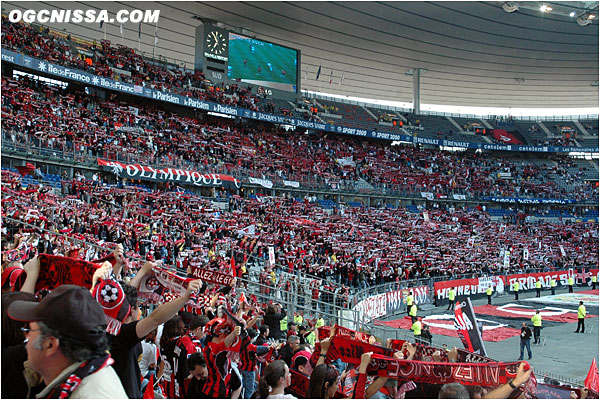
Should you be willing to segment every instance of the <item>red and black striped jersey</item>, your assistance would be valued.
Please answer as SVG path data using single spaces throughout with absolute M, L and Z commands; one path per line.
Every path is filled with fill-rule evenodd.
M 173 338 L 162 351 L 161 357 L 164 363 L 164 369 L 163 376 L 165 393 L 168 398 L 183 398 L 183 393 L 184 381 L 187 377 L 189 373 L 187 362 L 188 355 L 193 354 L 196 350 L 189 336 L 185 335 L 179 337 Z
M 206 343 L 203 352 L 206 360 L 208 373 L 205 385 L 202 389 L 202 393 L 209 398 L 229 398 L 229 382 L 231 374 L 231 368 L 228 356 L 228 351 L 236 352 L 240 351 L 241 340 L 238 338 L 232 346 L 227 347 L 224 342 L 218 343 L 210 342 Z

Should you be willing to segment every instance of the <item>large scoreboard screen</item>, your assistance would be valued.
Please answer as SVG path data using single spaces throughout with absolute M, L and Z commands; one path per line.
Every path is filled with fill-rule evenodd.
M 299 51 L 294 49 L 229 32 L 229 52 L 228 79 L 238 79 L 244 82 L 296 93 L 298 86 L 298 75 Z

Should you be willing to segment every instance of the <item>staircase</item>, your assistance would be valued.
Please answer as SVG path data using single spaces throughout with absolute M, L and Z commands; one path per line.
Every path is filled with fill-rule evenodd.
M 378 120 L 378 116 L 377 118 L 370 110 L 363 106 L 360 107 L 367 113 L 376 121 Z
M 537 121 L 538 126 L 544 131 L 547 137 L 551 137 L 553 136 L 549 129 L 544 125 L 542 121 Z
M 458 129 L 460 133 L 464 132 L 463 128 L 455 121 L 450 117 L 447 116 L 446 118 Z
M 491 130 L 495 128 L 489 123 L 489 122 L 484 119 L 480 119 L 480 120 L 482 123 L 486 128 Z
M 574 120 L 573 122 L 579 129 L 584 135 L 585 136 L 589 136 L 589 133 L 585 128 L 578 120 Z

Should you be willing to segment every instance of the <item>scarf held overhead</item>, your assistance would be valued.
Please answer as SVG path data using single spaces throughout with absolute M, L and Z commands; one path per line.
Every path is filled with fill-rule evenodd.
M 95 263 L 88 262 L 77 258 L 71 258 L 44 254 L 40 254 L 38 257 L 40 264 L 40 273 L 36 285 L 36 292 L 42 289 L 53 289 L 64 284 L 72 284 L 85 287 L 89 289 L 92 285 L 93 274 L 100 265 Z
M 515 377 L 520 362 L 506 363 L 464 363 L 433 362 L 401 360 L 392 357 L 396 350 L 369 344 L 342 337 L 334 337 L 327 352 L 327 362 L 333 361 L 339 358 L 344 362 L 356 365 L 360 364 L 362 354 L 373 351 L 372 361 L 366 370 L 368 375 L 382 376 L 397 379 L 410 380 L 423 383 L 443 384 L 457 382 L 467 385 L 497 386 L 506 383 Z

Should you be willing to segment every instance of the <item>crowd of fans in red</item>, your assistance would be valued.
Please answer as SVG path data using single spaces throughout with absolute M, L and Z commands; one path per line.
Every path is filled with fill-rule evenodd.
M 224 210 L 211 200 L 184 191 L 144 190 L 121 181 L 110 186 L 77 173 L 75 179 L 64 178 L 61 191 L 34 184 L 24 187 L 22 175 L 6 170 L 2 172 L 2 365 L 2 397 L 85 397 L 140 398 L 146 387 L 170 398 L 305 398 L 425 397 L 504 398 L 519 388 L 530 394 L 533 380 L 524 363 L 514 370 L 514 379 L 495 388 L 491 387 L 415 383 L 367 373 L 374 353 L 365 351 L 346 366 L 332 354 L 336 338 L 315 341 L 315 329 L 326 322 L 319 318 L 314 325 L 300 315 L 286 316 L 299 324 L 281 325 L 287 314 L 278 304 L 264 304 L 280 296 L 280 289 L 298 296 L 298 304 L 312 304 L 313 311 L 328 312 L 328 305 L 348 306 L 350 290 L 383 283 L 466 273 L 479 275 L 539 269 L 597 266 L 598 259 L 597 223 L 524 223 L 523 218 L 494 224 L 484 207 L 433 206 L 411 214 L 407 209 L 361 208 L 338 204 L 330 213 L 306 196 L 303 202 L 288 196 L 229 196 Z M 474 197 L 486 195 L 597 199 L 598 193 L 568 171 L 564 161 L 545 170 L 535 164 L 469 153 L 460 154 L 407 147 L 398 147 L 322 134 L 306 135 L 265 128 L 186 118 L 152 105 L 127 104 L 114 94 L 107 102 L 88 94 L 65 91 L 26 78 L 15 80 L 2 77 L 2 125 L 4 143 L 59 152 L 169 166 L 186 166 L 199 171 L 325 184 L 334 189 L 351 188 L 360 178 L 379 189 L 383 187 L 406 193 L 462 193 Z M 91 45 L 97 62 L 87 63 L 65 40 L 2 19 L 3 44 L 18 51 L 113 78 L 254 109 L 254 99 L 241 89 L 210 90 L 200 74 L 166 71 L 147 63 L 130 48 Z M 173 267 L 180 275 L 192 276 L 195 268 L 231 273 L 243 280 L 221 287 L 190 279 L 179 296 L 165 295 L 157 309 L 140 319 L 137 296 L 148 276 L 159 272 L 156 263 Z M 69 256 L 88 261 L 106 258 L 108 248 L 115 250 L 94 274 L 91 289 L 61 286 L 35 291 L 41 264 L 38 254 Z M 460 362 L 457 349 L 426 354 L 422 345 L 406 343 L 392 352 L 391 342 L 373 349 L 401 361 Z M 238 299 L 236 293 L 254 273 L 265 289 Z M 210 296 L 203 306 L 187 313 L 187 300 L 198 295 Z M 24 317 L 24 302 L 34 303 L 36 294 L 45 298 Z M 107 305 L 120 293 L 124 299 L 115 313 Z M 501 250 L 510 250 L 510 266 L 505 268 Z M 550 177 L 556 175 L 570 186 L 558 186 Z M 51 365 L 64 365 L 66 369 L 50 373 Z M 499 172 L 510 172 L 511 180 L 499 178 Z M 276 261 L 268 261 L 271 247 Z M 374 336 L 362 342 L 375 344 Z M 161 379 L 156 389 L 150 382 Z M 74 339 L 74 332 L 86 332 Z
M 581 201 L 597 199 L 597 190 L 578 178 L 585 173 L 581 167 L 578 173 L 565 179 L 564 161 L 558 157 L 556 162 L 548 161 L 545 166 L 521 160 L 513 160 L 468 152 L 456 153 L 389 145 L 329 134 L 304 135 L 266 127 L 253 127 L 215 119 L 202 121 L 185 117 L 161 109 L 156 106 L 126 103 L 114 95 L 109 101 L 102 101 L 91 95 L 69 92 L 25 78 L 18 80 L 3 78 L 2 111 L 2 128 L 5 142 L 17 145 L 29 145 L 32 153 L 37 148 L 54 149 L 84 157 L 98 157 L 151 165 L 186 168 L 207 173 L 225 173 L 242 179 L 249 176 L 280 182 L 284 180 L 300 182 L 303 187 L 354 190 L 359 180 L 364 180 L 378 192 L 402 194 L 429 192 L 448 195 L 453 193 L 464 194 L 471 198 L 486 196 L 516 197 L 567 198 Z M 510 179 L 501 178 L 498 173 L 509 173 Z

